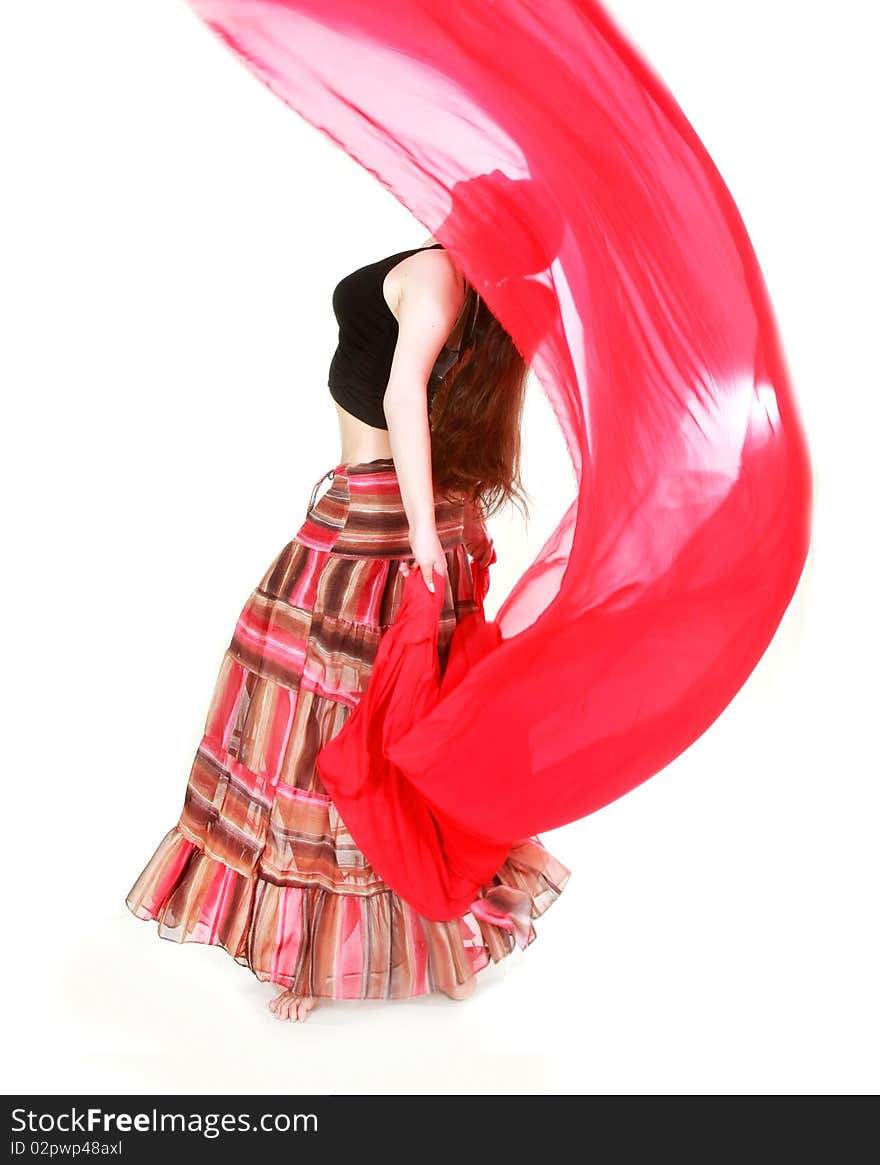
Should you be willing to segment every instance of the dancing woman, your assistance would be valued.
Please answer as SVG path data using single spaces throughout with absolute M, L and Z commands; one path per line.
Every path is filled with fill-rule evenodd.
M 332 295 L 340 336 L 327 379 L 340 426 L 341 459 L 316 482 L 302 526 L 271 563 L 242 610 L 222 663 L 178 822 L 163 839 L 125 899 L 135 916 L 157 921 L 160 937 L 221 946 L 262 980 L 281 987 L 268 1005 L 277 1019 L 304 1020 L 319 999 L 405 998 L 437 991 L 459 1000 L 473 993 L 477 972 L 535 938 L 532 922 L 557 899 L 570 873 L 534 836 L 518 842 L 467 913 L 453 921 L 430 921 L 399 897 L 372 869 L 320 781 L 315 756 L 346 722 L 366 688 L 381 637 L 395 619 L 406 574 L 417 569 L 429 589 L 444 587 L 437 649 L 442 669 L 456 624 L 479 604 L 470 559 L 487 568 L 496 558 L 485 520 L 503 504 L 520 498 L 520 430 L 527 366 L 510 338 L 438 241 L 431 240 L 364 266 L 342 279 Z

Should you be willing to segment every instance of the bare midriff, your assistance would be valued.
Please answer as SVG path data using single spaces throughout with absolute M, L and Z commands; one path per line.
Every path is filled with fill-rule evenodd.
M 333 401 L 337 414 L 340 433 L 340 464 L 352 464 L 392 457 L 391 445 L 388 430 L 379 429 L 367 424 L 346 411 L 337 402 Z

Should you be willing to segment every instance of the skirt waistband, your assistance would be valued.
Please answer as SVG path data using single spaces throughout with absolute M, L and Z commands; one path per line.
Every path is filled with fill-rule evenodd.
M 409 537 L 409 526 L 393 458 L 387 457 L 364 462 L 337 464 L 322 475 L 313 488 L 304 523 L 295 536 L 297 541 L 316 549 L 348 557 L 411 558 L 412 553 Z M 463 541 L 464 504 L 437 497 L 435 501 L 435 523 L 441 544 L 446 551 Z M 316 502 L 317 491 L 326 478 L 332 479 L 330 486 Z

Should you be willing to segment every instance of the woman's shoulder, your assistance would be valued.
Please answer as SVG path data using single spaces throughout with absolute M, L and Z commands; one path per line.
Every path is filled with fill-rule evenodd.
M 409 299 L 427 299 L 445 302 L 457 313 L 465 296 L 466 288 L 464 277 L 445 248 L 436 247 L 417 251 L 396 265 L 387 276 L 384 289 L 395 313 L 404 295 Z

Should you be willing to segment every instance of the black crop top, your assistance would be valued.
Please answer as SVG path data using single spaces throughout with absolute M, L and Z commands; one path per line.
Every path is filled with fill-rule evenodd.
M 331 362 L 328 377 L 329 394 L 343 409 L 373 427 L 388 430 L 382 403 L 389 379 L 399 329 L 399 325 L 382 292 L 383 282 L 389 271 L 405 257 L 420 251 L 444 246 L 436 243 L 425 247 L 418 247 L 399 252 L 357 269 L 339 282 L 333 292 L 332 305 L 339 327 L 338 345 Z M 459 356 L 459 351 L 444 344 L 431 371 L 432 382 L 441 379 Z

